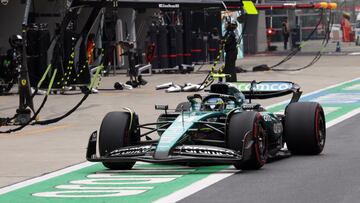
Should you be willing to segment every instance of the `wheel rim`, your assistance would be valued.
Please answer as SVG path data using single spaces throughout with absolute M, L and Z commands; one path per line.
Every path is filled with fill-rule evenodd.
M 325 128 L 325 124 L 324 119 L 323 117 L 320 109 L 318 109 L 316 113 L 316 138 L 319 146 L 321 150 L 324 148 L 326 136 Z
M 260 123 L 255 123 L 254 133 L 255 141 L 256 141 L 255 146 L 256 156 L 260 164 L 266 163 L 265 162 L 267 156 L 267 152 L 266 137 L 265 132 Z

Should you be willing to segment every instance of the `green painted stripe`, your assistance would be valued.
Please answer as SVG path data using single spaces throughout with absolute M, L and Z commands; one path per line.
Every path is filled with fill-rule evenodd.
M 67 191 L 65 190 L 54 188 L 59 185 L 75 185 L 70 183 L 70 181 L 83 180 L 88 180 L 88 175 L 103 172 L 108 172 L 100 163 L 68 174 L 61 176 L 27 187 L 2 195 L 0 199 L 0 202 L 21 202 L 25 200 L 28 203 L 41 203 L 50 202 L 54 203 L 73 202 L 88 202 L 92 203 L 115 202 L 119 202 L 120 198 L 124 202 L 151 202 L 168 195 L 175 191 L 185 187 L 192 183 L 202 179 L 213 173 L 215 173 L 228 167 L 223 165 L 219 166 L 203 167 L 193 168 L 175 165 L 137 164 L 134 168 L 134 172 L 130 171 L 131 172 L 110 173 L 113 174 L 138 177 L 146 176 L 149 177 L 155 177 L 160 175 L 172 177 L 178 177 L 171 181 L 157 184 L 130 184 L 125 181 L 111 181 L 118 183 L 125 183 L 122 185 L 116 185 L 114 186 L 128 187 L 132 187 L 136 186 L 141 187 L 152 187 L 154 188 L 138 195 L 123 197 L 101 197 L 77 198 L 37 197 L 31 194 L 41 195 L 41 192 Z M 88 187 L 109 187 L 115 185 L 104 184 L 100 185 L 88 185 Z M 85 193 L 92 196 L 98 193 Z M 75 196 L 81 194 L 71 193 Z M 154 171 L 148 172 L 151 170 L 156 170 Z

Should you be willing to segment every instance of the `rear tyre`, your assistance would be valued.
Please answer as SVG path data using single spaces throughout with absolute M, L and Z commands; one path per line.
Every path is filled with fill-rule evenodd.
M 107 155 L 114 150 L 123 147 L 129 146 L 135 142 L 139 141 L 141 139 L 136 132 L 136 129 L 138 125 L 138 120 L 136 114 L 132 119 L 130 113 L 126 112 L 109 112 L 104 118 L 101 125 L 100 129 L 99 140 L 99 151 L 101 156 Z M 130 162 L 103 162 L 104 166 L 110 169 L 117 170 L 128 170 L 132 168 L 136 161 L 132 161 Z
M 254 142 L 251 147 L 250 151 L 250 155 L 247 159 L 234 164 L 236 169 L 249 170 L 256 170 L 261 168 L 265 164 L 267 157 L 267 138 L 266 133 L 264 129 L 264 123 L 261 116 L 258 112 L 252 111 L 245 111 L 245 112 L 234 114 L 230 119 L 228 127 L 227 142 L 228 148 L 244 153 L 243 147 L 245 138 L 247 134 L 251 135 Z
M 315 155 L 320 154 L 323 150 L 325 145 L 326 135 L 326 131 L 325 118 L 323 109 L 320 104 L 313 102 L 301 102 L 297 103 L 293 103 L 288 106 L 285 113 L 285 122 L 284 131 L 285 141 L 289 150 L 292 154 L 299 155 Z

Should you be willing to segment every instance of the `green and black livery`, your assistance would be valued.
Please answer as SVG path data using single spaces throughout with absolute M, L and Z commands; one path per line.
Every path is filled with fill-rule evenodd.
M 208 94 L 204 95 L 196 94 L 188 96 L 188 101 L 180 103 L 173 111 L 169 110 L 167 105 L 155 105 L 156 109 L 165 111 L 153 123 L 139 124 L 138 115 L 129 109 L 125 111 L 117 111 L 108 113 L 103 120 L 99 132 L 95 131 L 90 137 L 87 152 L 87 161 L 102 162 L 108 169 L 131 169 L 136 161 L 141 161 L 155 163 L 167 163 L 198 164 L 202 163 L 221 164 L 233 164 L 237 169 L 250 170 L 261 168 L 269 158 L 276 157 L 279 152 L 283 152 L 286 143 L 288 153 L 302 155 L 316 155 L 321 153 L 325 144 L 326 132 L 324 112 L 320 104 L 313 102 L 299 102 L 301 94 L 300 88 L 297 84 L 290 82 L 277 82 L 273 81 L 259 82 L 218 83 L 211 86 Z M 292 93 L 292 97 L 285 109 L 285 113 L 276 113 L 268 112 L 263 106 L 251 100 L 264 99 L 288 95 Z

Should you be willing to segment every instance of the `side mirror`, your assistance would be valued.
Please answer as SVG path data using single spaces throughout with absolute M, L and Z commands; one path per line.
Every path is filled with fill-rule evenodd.
M 168 105 L 155 105 L 155 110 L 162 110 L 167 111 L 168 109 Z

